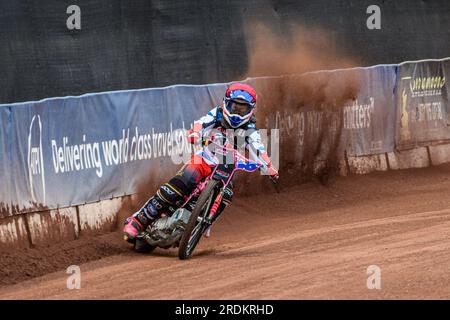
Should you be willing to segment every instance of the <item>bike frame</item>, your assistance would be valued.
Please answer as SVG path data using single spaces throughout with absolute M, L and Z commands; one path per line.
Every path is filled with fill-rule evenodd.
M 262 167 L 263 165 L 260 163 L 255 162 L 240 154 L 235 148 L 231 147 L 229 141 L 223 145 L 218 144 L 212 141 L 207 144 L 212 144 L 219 148 L 214 152 L 225 156 L 228 152 L 232 152 L 233 158 L 233 170 L 229 173 L 229 177 L 226 179 L 216 179 L 222 181 L 223 185 L 222 189 L 225 189 L 230 183 L 232 179 L 237 171 L 253 172 Z M 215 165 L 210 175 L 202 182 L 200 182 L 196 188 L 186 200 L 181 207 L 183 207 L 195 196 L 199 195 L 203 191 L 206 186 L 208 182 L 216 176 L 217 172 L 221 172 L 218 168 L 224 164 L 218 163 L 220 164 Z M 209 221 L 212 221 L 216 216 L 217 210 L 222 200 L 223 192 L 221 192 L 216 198 L 208 216 Z

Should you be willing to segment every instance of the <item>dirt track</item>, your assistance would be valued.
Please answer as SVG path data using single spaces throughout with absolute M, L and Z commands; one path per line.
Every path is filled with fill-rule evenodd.
M 179 262 L 175 251 L 157 251 L 151 255 L 141 255 L 125 252 L 81 265 L 82 277 L 80 290 L 67 290 L 66 285 L 67 275 L 62 271 L 0 289 L 0 299 L 43 299 L 96 299 L 100 298 L 149 299 L 266 299 L 405 298 L 450 298 L 450 165 L 433 168 L 384 173 L 338 179 L 329 186 L 311 183 L 294 187 L 281 193 L 238 198 L 212 232 L 212 238 L 202 240 L 193 259 Z M 381 290 L 368 290 L 366 286 L 368 265 L 378 265 L 381 269 Z

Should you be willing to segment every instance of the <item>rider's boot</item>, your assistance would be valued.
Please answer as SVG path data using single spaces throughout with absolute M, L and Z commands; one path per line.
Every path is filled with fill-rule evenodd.
M 155 199 L 156 195 L 155 195 L 137 212 L 132 215 L 125 220 L 123 231 L 124 236 L 124 240 L 128 242 L 133 243 L 138 234 L 146 229 L 159 215 L 156 209 L 152 204 L 151 201 Z
M 233 194 L 233 185 L 231 182 L 230 184 L 225 190 L 222 201 L 217 210 L 216 217 L 220 216 L 220 215 L 227 206 L 231 205 Z M 203 235 L 208 239 L 211 235 L 211 231 L 212 225 L 210 225 Z
M 183 198 L 175 187 L 169 183 L 164 183 L 152 198 L 150 198 L 139 211 L 126 219 L 124 229 L 123 227 L 124 240 L 133 243 L 138 235 L 140 233 L 146 230 L 148 226 L 152 224 L 156 220 L 164 213 L 173 213 L 182 204 Z

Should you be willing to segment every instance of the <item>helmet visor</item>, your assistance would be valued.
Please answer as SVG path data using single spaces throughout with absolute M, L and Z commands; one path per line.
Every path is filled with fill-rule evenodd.
M 249 114 L 252 110 L 254 106 L 252 106 L 246 102 L 238 100 L 229 100 L 226 104 L 227 111 L 231 114 L 233 114 L 241 116 L 245 116 Z

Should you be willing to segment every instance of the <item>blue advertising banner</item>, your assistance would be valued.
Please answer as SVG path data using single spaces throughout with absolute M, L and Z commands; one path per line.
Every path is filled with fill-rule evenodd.
M 357 78 L 359 81 L 357 97 L 346 103 L 343 108 L 343 124 L 346 147 L 348 155 L 355 156 L 372 155 L 394 151 L 395 138 L 395 120 L 396 116 L 395 99 L 396 72 L 397 66 L 393 65 L 382 65 L 373 67 L 352 69 L 352 72 L 356 72 Z
M 450 141 L 449 85 L 448 82 L 450 71 L 450 59 L 443 60 L 427 60 L 416 62 L 408 62 L 400 64 L 399 68 L 397 96 L 397 116 L 396 145 L 398 149 L 408 149 L 420 146 Z
M 11 209 L 12 201 L 11 194 L 12 194 L 11 181 L 10 166 L 11 168 L 9 157 L 10 154 L 9 150 L 11 146 L 8 133 L 9 127 L 10 107 L 0 107 L 0 218 L 11 214 Z
M 280 139 L 289 145 L 291 162 L 300 163 L 311 160 L 327 160 L 330 156 L 339 157 L 346 150 L 348 155 L 355 156 L 371 155 L 393 151 L 395 142 L 395 122 L 396 114 L 395 101 L 396 65 L 382 65 L 374 67 L 315 72 L 298 76 L 290 76 L 274 78 L 262 78 L 252 79 L 256 86 L 261 97 L 259 107 L 267 118 L 266 127 L 280 129 Z M 274 91 L 282 93 L 269 94 Z
M 47 99 L 39 102 L 16 104 L 10 108 L 11 116 L 2 116 L 2 135 L 5 128 L 11 127 L 9 139 L 2 139 L 2 156 L 9 155 L 12 165 L 7 165 L 2 161 L 2 172 L 9 172 L 13 177 L 12 186 L 2 185 L 2 200 L 10 198 L 20 211 L 42 207 L 52 208 L 84 203 L 133 193 L 139 177 L 153 170 L 170 175 L 181 164 L 170 160 L 173 152 L 181 153 L 184 148 L 188 147 L 180 129 L 188 129 L 194 120 L 205 114 L 221 101 L 217 98 L 224 92 L 226 84 L 206 86 L 177 86 L 166 88 L 93 94 L 76 97 Z M 3 151 L 8 140 L 13 147 L 7 152 Z M 3 114 L 7 108 L 0 105 Z
M 134 193 L 143 175 L 155 174 L 168 179 L 182 163 L 181 154 L 191 147 L 183 135 L 194 121 L 221 103 L 228 83 L 198 86 L 180 85 L 163 88 L 108 92 L 73 97 L 53 98 L 32 102 L 0 105 L 0 217 L 20 212 L 77 205 Z M 450 126 L 447 77 L 450 70 L 450 59 L 440 61 L 429 61 L 330 71 L 323 71 L 291 76 L 254 78 L 245 80 L 255 86 L 258 93 L 257 124 L 260 129 L 280 129 L 276 133 L 280 141 L 280 169 L 286 173 L 293 172 L 312 173 L 317 161 L 322 161 L 327 166 L 334 167 L 345 151 L 348 155 L 359 156 L 391 152 L 395 148 L 405 148 L 450 140 Z

